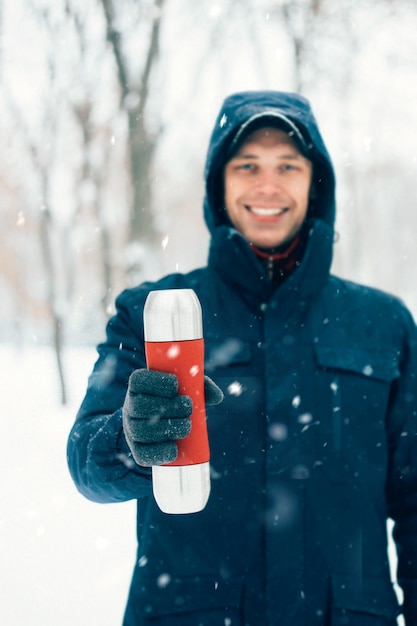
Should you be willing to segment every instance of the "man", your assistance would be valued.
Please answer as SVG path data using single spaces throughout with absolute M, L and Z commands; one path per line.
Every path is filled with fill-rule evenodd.
M 405 307 L 392 296 L 336 278 L 330 274 L 334 236 L 335 184 L 332 165 L 308 102 L 299 95 L 276 92 L 244 92 L 227 98 L 217 119 L 208 149 L 204 211 L 211 238 L 208 266 L 185 275 L 174 274 L 125 292 L 117 299 L 117 312 L 107 326 L 107 341 L 98 347 L 99 357 L 68 443 L 69 466 L 77 487 L 86 497 L 102 503 L 138 499 L 138 554 L 125 617 L 125 626 L 302 626 L 392 626 L 401 612 L 390 580 L 386 522 L 392 516 L 399 560 L 397 577 L 404 593 L 403 611 L 407 626 L 417 625 L 417 336 L 414 322 Z M 175 440 L 189 433 L 190 399 L 176 393 L 176 379 L 145 369 L 142 317 L 144 303 L 150 289 L 193 288 L 202 303 L 206 359 L 206 395 L 213 489 L 204 511 L 190 515 L 166 515 L 159 510 L 152 496 L 150 466 L 170 461 L 177 455 Z

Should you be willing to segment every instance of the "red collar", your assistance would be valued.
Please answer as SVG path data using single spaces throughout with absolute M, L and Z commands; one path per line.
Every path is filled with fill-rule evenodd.
M 288 274 L 293 270 L 299 258 L 299 245 L 301 238 L 301 234 L 298 234 L 291 242 L 285 250 L 277 253 L 273 252 L 269 252 L 259 249 L 250 242 L 250 247 L 257 256 L 267 262 L 267 266 L 269 278 L 275 283 L 277 284 L 283 281 Z
M 289 245 L 283 252 L 275 253 L 271 252 L 267 252 L 256 247 L 254 244 L 250 243 L 250 246 L 257 256 L 269 260 L 278 261 L 287 259 L 296 249 L 301 239 L 301 235 L 299 234 L 293 239 Z

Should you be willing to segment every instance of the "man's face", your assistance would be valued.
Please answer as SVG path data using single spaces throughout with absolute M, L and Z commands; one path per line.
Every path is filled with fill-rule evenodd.
M 295 143 L 286 133 L 275 128 L 265 127 L 251 133 L 233 158 L 226 164 L 224 172 L 225 200 L 226 211 L 233 225 L 248 241 L 261 248 L 277 248 L 284 246 L 292 240 L 301 228 L 307 213 L 312 176 L 312 163 L 300 153 Z

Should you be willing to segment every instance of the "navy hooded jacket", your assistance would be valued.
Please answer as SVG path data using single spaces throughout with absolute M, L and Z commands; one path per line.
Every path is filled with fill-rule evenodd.
M 117 313 L 108 323 L 106 341 L 98 347 L 99 356 L 68 442 L 69 469 L 80 492 L 96 502 L 114 502 L 137 499 L 138 552 L 123 626 L 336 626 L 393 626 L 401 610 L 392 586 L 387 551 L 387 517 L 392 517 L 398 556 L 398 579 L 404 593 L 404 611 L 407 626 L 417 625 L 417 340 L 415 324 L 404 305 L 391 296 L 330 275 L 334 234 L 335 200 L 333 168 L 308 102 L 298 95 L 274 92 L 245 92 L 227 98 L 213 129 L 207 158 L 205 216 L 211 237 L 208 265 L 185 275 L 177 273 L 123 292 L 116 301 Z M 131 371 L 145 366 L 142 317 L 145 299 L 151 289 L 193 288 L 202 303 L 207 373 L 226 394 L 222 404 L 207 409 L 211 459 L 212 492 L 204 512 L 190 515 L 166 515 L 159 510 L 152 496 L 151 471 L 134 464 L 123 433 L 121 411 Z M 271 111 L 283 113 L 297 125 L 306 141 L 314 168 L 315 199 L 308 211 L 308 240 L 300 265 L 275 289 L 269 281 L 264 268 L 243 237 L 228 224 L 222 205 L 222 172 L 228 147 L 239 127 L 254 114 Z

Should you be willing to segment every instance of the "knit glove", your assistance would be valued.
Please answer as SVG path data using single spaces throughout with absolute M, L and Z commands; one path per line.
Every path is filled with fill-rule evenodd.
M 138 369 L 133 372 L 129 378 L 128 389 L 122 410 L 123 426 L 126 440 L 134 458 L 137 464 L 145 467 L 164 464 L 174 461 L 178 454 L 177 446 L 174 440 L 184 438 L 190 433 L 191 427 L 192 399 L 188 396 L 178 394 L 178 377 L 174 374 L 145 369 Z M 219 404 L 223 399 L 223 393 L 219 388 L 209 377 L 205 376 L 204 381 L 205 401 L 207 405 Z

